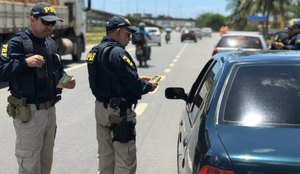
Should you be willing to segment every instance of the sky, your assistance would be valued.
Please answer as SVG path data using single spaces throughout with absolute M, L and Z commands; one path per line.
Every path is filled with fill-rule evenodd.
M 124 15 L 136 13 L 149 13 L 155 17 L 159 15 L 167 15 L 176 18 L 197 18 L 200 14 L 209 12 L 214 13 L 219 13 L 226 16 L 230 14 L 226 9 L 227 4 L 227 0 L 92 0 L 92 8 L 97 10 L 101 10 L 121 15 Z

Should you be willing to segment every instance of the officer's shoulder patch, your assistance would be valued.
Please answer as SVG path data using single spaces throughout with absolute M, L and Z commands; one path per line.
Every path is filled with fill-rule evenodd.
M 125 54 L 122 58 L 124 61 L 132 67 L 133 67 L 134 64 L 132 62 Z
M 92 50 L 92 51 L 89 52 L 86 57 L 86 61 L 89 62 L 93 62 L 96 56 L 96 52 Z
M 1 44 L 1 55 L 3 58 L 7 58 L 8 56 L 8 44 L 9 43 L 5 42 Z

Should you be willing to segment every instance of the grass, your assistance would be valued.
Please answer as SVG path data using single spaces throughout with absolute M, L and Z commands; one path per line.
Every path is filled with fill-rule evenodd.
M 99 44 L 102 38 L 105 34 L 105 28 L 98 27 L 94 27 L 89 29 L 88 28 L 86 35 L 86 39 L 87 45 L 94 45 Z

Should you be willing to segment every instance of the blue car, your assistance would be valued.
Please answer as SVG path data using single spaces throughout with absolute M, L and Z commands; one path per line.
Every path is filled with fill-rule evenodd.
M 177 164 L 178 174 L 300 174 L 300 168 L 300 51 L 267 51 L 265 52 L 232 52 L 216 54 L 213 58 L 209 60 L 199 74 L 188 93 L 181 87 L 170 87 L 165 90 L 165 96 L 169 99 L 181 99 L 185 101 L 184 114 L 180 117 L 177 150 Z

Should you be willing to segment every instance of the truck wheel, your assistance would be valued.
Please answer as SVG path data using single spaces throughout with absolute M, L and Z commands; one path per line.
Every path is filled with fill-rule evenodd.
M 81 39 L 82 38 L 78 37 L 75 39 L 75 43 L 72 44 L 75 44 L 75 48 L 76 50 L 75 55 L 73 52 L 72 56 L 72 60 L 75 62 L 77 62 L 81 60 L 81 52 L 82 44 Z

